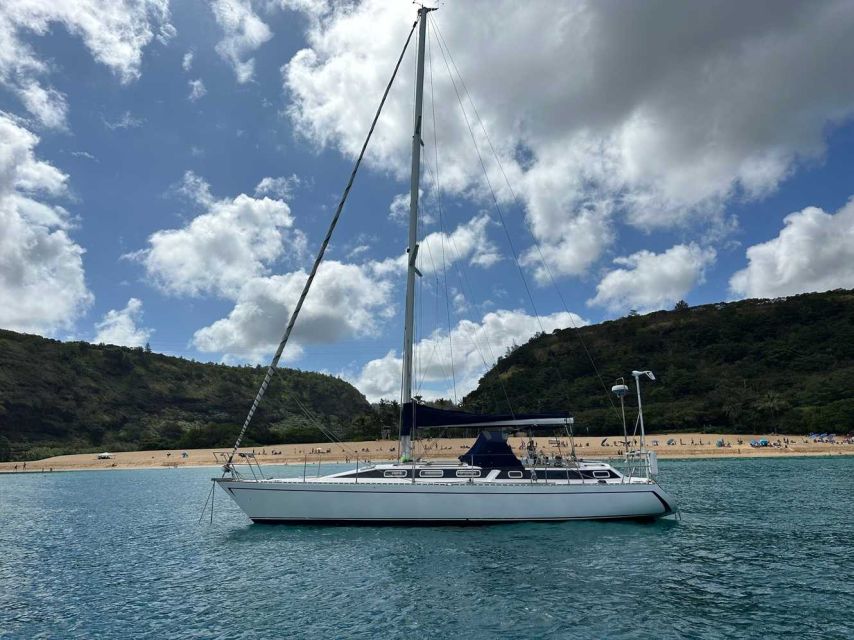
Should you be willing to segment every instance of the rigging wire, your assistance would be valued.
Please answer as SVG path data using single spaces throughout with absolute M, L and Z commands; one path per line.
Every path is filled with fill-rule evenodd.
M 249 411 L 224 468 L 229 471 L 235 455 L 250 423 L 272 378 L 300 311 L 316 275 L 341 214 L 384 105 L 418 22 L 417 19 L 413 24 L 404 45 L 384 92 L 366 137 L 334 215 L 317 255 L 297 303 L 292 313 L 285 331 Z
M 617 413 L 617 408 L 598 367 L 578 327 L 574 321 L 565 299 L 544 256 L 539 242 L 535 236 L 525 215 L 522 205 L 516 192 L 513 188 L 489 134 L 449 49 L 436 20 L 430 18 L 441 47 L 443 44 L 448 56 L 479 125 L 489 146 L 491 152 L 502 175 L 526 229 L 532 240 L 544 269 L 564 308 L 568 315 L 573 334 L 577 337 L 615 413 Z
M 501 207 L 491 181 L 467 113 L 460 94 L 442 45 L 442 41 L 438 41 L 441 52 L 464 119 L 471 138 L 487 185 L 490 191 L 494 206 L 504 232 L 516 266 L 540 328 L 544 331 L 543 325 L 523 270 L 515 247 L 505 221 Z
M 349 449 L 344 442 L 332 430 L 325 427 L 316 415 L 302 403 L 296 395 L 293 395 L 292 398 L 305 416 L 309 421 L 314 423 L 315 427 L 334 444 L 341 446 L 342 450 L 355 456 L 359 455 L 353 449 Z M 277 369 L 275 373 L 285 380 L 281 370 Z
M 439 283 L 438 272 L 429 243 L 424 242 L 433 270 L 435 281 L 435 291 L 436 307 L 435 311 L 438 327 L 439 309 Z M 426 370 L 433 362 L 433 358 L 438 347 L 438 341 L 433 339 L 433 345 L 425 365 L 423 361 L 423 356 L 420 356 L 422 365 L 421 378 L 418 382 L 417 391 L 420 392 L 426 379 Z M 441 361 L 438 359 L 437 364 L 441 369 L 446 378 L 449 377 L 445 368 Z M 422 332 L 422 341 L 424 334 L 423 329 Z M 453 361 L 451 365 L 453 368 Z
M 426 245 L 426 249 L 432 268 L 435 299 L 435 326 L 438 331 L 440 324 L 439 318 L 440 310 L 440 282 L 439 273 L 430 243 L 426 242 L 427 237 L 424 216 L 420 214 L 417 219 L 418 229 L 418 236 L 424 240 L 419 246 Z M 448 334 L 450 358 L 450 376 L 441 359 L 435 361 L 445 379 L 449 378 L 453 379 L 453 395 L 455 405 L 457 401 L 456 383 L 453 356 L 453 347 L 451 341 L 451 331 L 449 301 L 444 260 L 444 239 L 440 234 L 442 254 L 443 275 L 446 279 L 444 288 L 448 327 Z M 418 374 L 416 382 L 416 395 L 420 394 L 427 380 L 427 370 L 434 362 L 434 357 L 439 346 L 439 342 L 433 339 L 433 345 L 426 357 L 426 363 L 424 353 L 417 349 L 414 358 Z M 426 317 L 424 313 L 424 306 L 423 295 L 428 288 L 423 277 L 418 280 L 419 292 L 419 318 L 416 324 L 416 344 L 420 344 L 430 334 L 426 329 Z M 434 140 L 436 139 L 435 122 L 435 106 L 433 106 L 431 41 L 428 37 L 425 43 L 428 57 L 431 76 L 431 103 L 433 112 L 434 130 Z M 419 198 L 419 212 L 426 210 L 426 195 Z M 422 137 L 420 151 L 423 155 L 426 146 Z M 425 163 L 422 168 L 429 173 L 429 165 Z M 444 226 L 442 230 L 444 235 Z
M 460 251 L 452 234 L 445 233 L 453 250 L 452 263 L 457 274 L 463 294 L 469 299 L 475 299 L 473 292 L 474 290 L 469 281 L 464 270 L 459 266 L 462 262 L 463 255 Z M 496 356 L 488 332 L 484 332 L 484 338 L 491 360 L 488 361 L 482 349 L 475 336 L 474 332 L 464 332 L 471 341 L 475 348 L 483 364 L 487 369 L 496 362 Z M 503 380 L 499 378 L 498 382 L 511 415 L 515 416 L 513 405 Z M 429 166 L 425 166 L 428 173 L 430 173 Z M 440 208 L 440 221 L 442 215 Z
M 427 42 L 431 108 L 435 163 L 435 190 L 437 201 L 437 208 L 439 212 L 440 230 L 442 234 L 441 251 L 442 268 L 448 329 L 448 337 L 450 356 L 450 365 L 455 406 L 458 403 L 454 365 L 451 320 L 445 254 L 445 246 L 444 242 L 445 236 L 441 197 L 441 187 L 439 169 L 438 144 L 438 136 L 436 124 L 432 58 L 432 45 L 429 37 Z M 428 20 L 428 28 L 432 22 Z
M 439 192 L 437 198 L 439 218 L 443 241 L 447 238 L 454 252 L 453 261 L 464 295 L 474 300 L 473 290 L 464 272 L 459 265 L 462 261 L 463 255 L 460 251 L 452 234 L 447 233 L 445 229 L 441 192 Z M 481 348 L 476 337 L 473 332 L 466 332 L 481 359 L 484 367 L 489 368 L 491 363 L 495 363 L 497 359 L 488 332 L 484 332 L 484 337 L 491 359 L 488 361 Z M 514 408 L 503 380 L 499 379 L 498 382 L 511 415 L 515 416 Z M 425 163 L 424 169 L 431 178 L 430 165 Z M 436 133 L 435 120 L 435 108 L 433 108 L 433 118 L 434 134 Z M 440 184 L 438 178 L 430 180 L 435 186 Z M 431 60 L 431 95 L 432 93 L 432 64 Z M 433 255 L 428 244 L 428 254 Z M 449 341 L 453 340 L 449 332 Z M 434 141 L 438 139 L 435 134 Z M 438 164 L 436 173 L 438 177 Z M 442 247 L 444 252 L 444 243 Z
M 518 271 L 540 329 L 544 333 L 544 327 L 526 279 L 508 228 L 505 221 L 504 216 L 490 179 L 467 113 L 463 104 L 461 96 L 446 56 L 442 41 L 436 39 L 450 79 L 460 106 L 462 114 L 471 138 L 487 185 L 490 191 L 495 208 L 512 254 Z M 507 396 L 503 383 L 502 388 Z M 510 405 L 509 396 L 507 400 Z

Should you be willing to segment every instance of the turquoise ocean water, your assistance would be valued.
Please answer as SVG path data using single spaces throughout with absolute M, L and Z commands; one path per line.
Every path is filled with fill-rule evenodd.
M 853 638 L 854 626 L 854 458 L 662 461 L 661 482 L 681 504 L 682 522 L 523 524 L 480 527 L 394 528 L 251 525 L 219 489 L 214 523 L 197 523 L 215 469 L 108 471 L 0 476 L 0 637 L 5 638 L 712 638 Z M 282 470 L 284 474 L 300 474 L 301 467 Z

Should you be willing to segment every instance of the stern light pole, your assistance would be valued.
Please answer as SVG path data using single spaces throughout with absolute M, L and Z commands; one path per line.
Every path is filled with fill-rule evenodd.
M 628 445 L 627 428 L 625 414 L 624 398 L 628 394 L 629 389 L 621 376 L 612 387 L 611 390 L 620 400 L 621 408 L 622 422 L 624 434 L 624 440 L 625 454 L 628 455 Z
M 646 375 L 652 382 L 656 379 L 652 371 L 647 370 L 643 371 L 636 371 L 632 371 L 632 375 L 635 379 L 638 401 L 638 407 L 640 427 L 640 447 L 641 451 L 645 451 L 645 431 L 642 406 L 640 384 L 640 377 Z

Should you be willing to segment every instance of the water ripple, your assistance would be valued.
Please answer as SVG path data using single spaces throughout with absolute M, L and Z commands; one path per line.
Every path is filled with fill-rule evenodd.
M 0 477 L 0 632 L 2 638 L 428 638 L 444 636 L 476 638 L 677 638 L 854 637 L 854 623 L 849 613 L 854 596 L 854 533 L 851 515 L 853 458 L 817 459 L 662 461 L 663 481 L 680 503 L 684 520 L 649 524 L 613 523 L 524 524 L 469 528 L 276 527 L 251 525 L 231 502 L 218 493 L 214 524 L 196 524 L 212 471 L 204 469 L 59 473 Z

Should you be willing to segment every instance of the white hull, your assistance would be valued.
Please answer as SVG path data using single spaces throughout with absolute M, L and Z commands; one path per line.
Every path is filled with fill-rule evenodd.
M 536 483 L 522 482 L 506 483 L 482 482 L 440 483 L 401 481 L 364 482 L 290 479 L 286 480 L 238 480 L 222 478 L 216 480 L 253 522 L 314 523 L 411 523 L 487 523 L 533 521 L 558 521 L 588 519 L 645 519 L 666 516 L 674 511 L 672 499 L 654 482 L 632 483 Z

